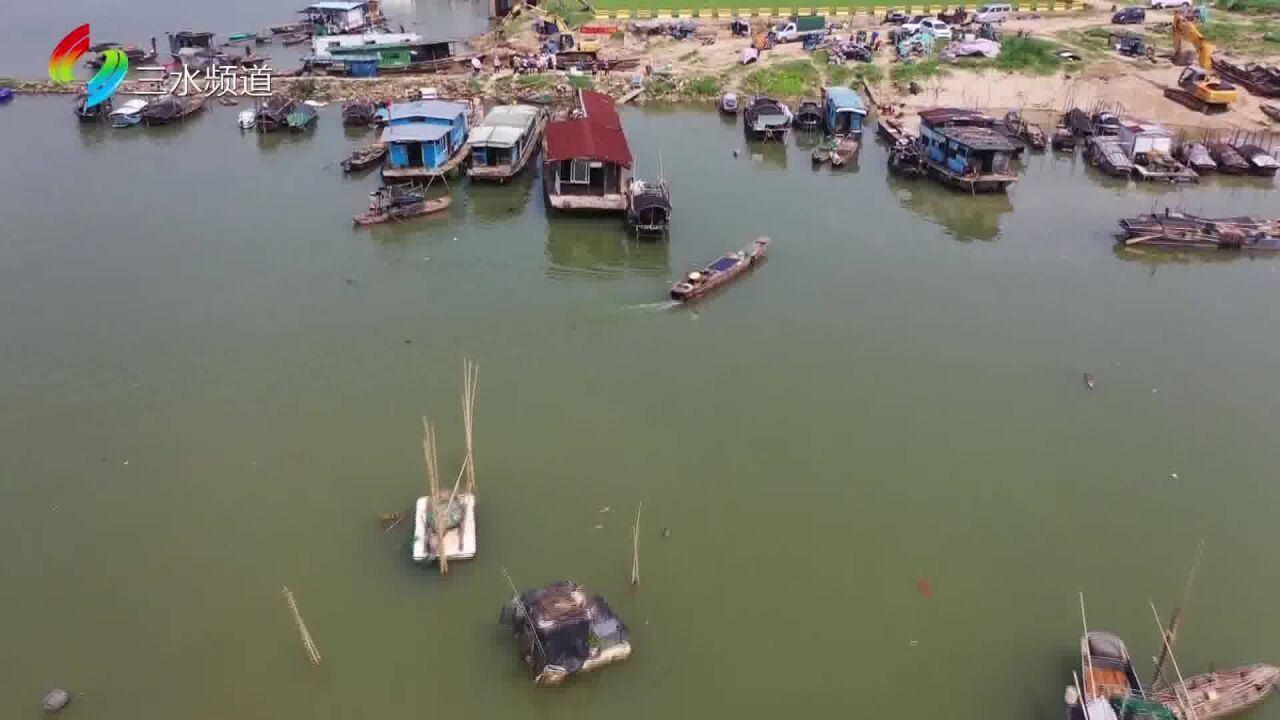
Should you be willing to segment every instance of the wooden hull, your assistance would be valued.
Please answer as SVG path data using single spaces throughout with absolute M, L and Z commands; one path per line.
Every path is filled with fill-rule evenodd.
M 380 163 L 388 152 L 384 146 L 374 149 L 354 152 L 348 159 L 342 161 L 341 165 L 345 173 L 357 172 L 368 169 Z
M 965 176 L 957 174 L 942 166 L 925 160 L 926 169 L 929 175 L 946 185 L 955 189 L 973 193 L 1003 192 L 1017 180 L 1016 176 L 1006 175 Z
M 417 179 L 425 179 L 444 176 L 459 168 L 470 154 L 470 145 L 465 143 L 444 163 L 434 168 L 418 167 L 408 167 L 398 168 L 384 167 L 382 174 L 384 178 L 392 180 Z
M 1172 709 L 1176 715 L 1184 720 L 1218 720 L 1242 712 L 1263 702 L 1269 695 L 1280 678 L 1280 668 L 1259 664 L 1223 671 L 1206 673 L 1189 678 L 1185 682 L 1155 692 L 1155 699 Z M 1185 703 L 1189 703 L 1192 712 L 1188 713 Z
M 769 238 L 759 238 L 748 248 L 743 250 L 740 257 L 733 266 L 711 273 L 707 279 L 694 283 L 691 278 L 677 282 L 671 287 L 670 295 L 673 300 L 685 302 L 700 298 L 729 283 L 766 258 Z M 730 256 L 724 256 L 700 272 L 706 273 L 718 263 Z
M 368 212 L 353 217 L 354 224 L 358 226 L 364 226 L 382 224 L 399 221 L 443 211 L 451 207 L 451 198 L 446 196 L 416 204 L 376 213 Z

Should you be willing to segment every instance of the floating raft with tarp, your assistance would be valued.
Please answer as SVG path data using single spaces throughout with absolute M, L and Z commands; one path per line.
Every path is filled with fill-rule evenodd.
M 1273 252 L 1280 251 L 1280 220 L 1260 220 L 1246 216 L 1222 218 L 1205 218 L 1166 210 L 1165 214 L 1151 214 L 1122 219 L 1118 222 L 1123 230 L 1122 241 L 1127 245 L 1143 244 L 1176 247 Z
M 601 595 L 589 593 L 585 587 L 572 581 L 560 581 L 541 588 L 524 592 L 506 604 L 501 613 L 501 622 L 511 628 L 524 658 L 533 669 L 536 684 L 559 685 L 570 675 L 590 671 L 627 658 L 631 653 L 628 628 Z

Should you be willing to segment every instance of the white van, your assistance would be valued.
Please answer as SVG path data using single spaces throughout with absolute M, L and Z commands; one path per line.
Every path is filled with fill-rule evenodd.
M 1012 12 L 1012 7 L 1008 4 L 990 4 L 979 7 L 974 17 L 975 21 L 981 23 L 1003 23 L 1009 17 Z

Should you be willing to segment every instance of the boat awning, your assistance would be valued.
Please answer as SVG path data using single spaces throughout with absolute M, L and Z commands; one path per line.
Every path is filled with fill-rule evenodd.
M 333 11 L 346 12 L 364 7 L 367 3 L 362 1 L 348 0 L 324 0 L 322 1 L 313 3 L 305 7 L 301 12 L 312 11 Z
M 739 263 L 740 259 L 736 256 L 732 255 L 719 258 L 707 268 L 716 272 L 723 272 L 729 270 Z
M 485 116 L 479 126 L 504 126 L 523 129 L 531 128 L 540 111 L 537 107 L 527 105 L 507 105 L 496 107 Z
M 481 126 L 471 130 L 467 141 L 473 146 L 513 147 L 524 134 L 523 130 L 519 128 L 506 126 Z
M 389 119 L 392 123 L 397 120 L 417 118 L 441 119 L 451 121 L 457 117 L 466 113 L 467 107 L 463 104 L 439 100 L 422 100 L 409 102 L 398 102 L 391 105 L 389 113 Z
M 451 131 L 448 126 L 424 123 L 410 123 L 406 124 L 389 126 L 384 129 L 380 140 L 385 143 L 408 142 L 435 142 L 445 137 Z
M 110 113 L 110 115 L 131 115 L 139 113 L 147 105 L 147 101 L 138 99 L 134 99 L 124 103 Z
M 825 91 L 828 101 L 837 112 L 852 112 L 863 115 L 867 113 L 866 106 L 858 93 L 849 88 L 839 87 L 827 87 Z
M 942 136 L 949 140 L 972 150 L 985 151 L 1012 152 L 1016 149 L 1005 136 L 992 129 L 984 127 L 959 126 L 943 128 L 940 132 Z

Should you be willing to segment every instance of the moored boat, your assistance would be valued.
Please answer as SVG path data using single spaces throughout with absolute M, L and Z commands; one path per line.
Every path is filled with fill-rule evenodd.
M 359 226 L 379 224 L 398 221 L 442 211 L 450 207 L 452 199 L 448 196 L 427 200 L 423 194 L 414 189 L 393 185 L 380 188 L 370 194 L 370 206 L 366 212 L 353 217 L 353 222 Z
M 77 95 L 74 111 L 80 122 L 85 123 L 101 122 L 107 119 L 113 107 L 111 98 L 107 98 L 100 103 L 91 107 L 87 107 L 87 95 L 82 93 Z
M 386 145 L 380 142 L 354 150 L 348 158 L 341 161 L 341 167 L 345 173 L 356 172 L 370 168 L 380 163 L 387 153 Z
M 252 110 L 242 110 L 237 115 L 237 125 L 242 131 L 247 130 L 254 129 L 256 125 L 256 113 Z
M 300 104 L 296 99 L 282 95 L 272 95 L 262 100 L 257 107 L 256 116 L 256 127 L 261 132 L 268 132 L 288 128 L 288 116 L 297 109 Z
M 1219 720 L 1242 712 L 1263 702 L 1269 695 L 1280 680 L 1280 668 L 1264 664 L 1256 664 L 1228 670 L 1209 672 L 1188 678 L 1169 687 L 1156 690 L 1153 694 L 1155 700 L 1169 707 L 1180 720 Z
M 1174 150 L 1174 157 L 1198 173 L 1214 172 L 1218 168 L 1208 149 L 1203 143 L 1195 142 L 1185 142 L 1178 145 Z
M 1076 146 L 1076 136 L 1068 127 L 1059 127 L 1055 129 L 1051 142 L 1052 149 L 1056 151 L 1073 151 Z
M 531 667 L 538 685 L 559 685 L 570 675 L 594 670 L 626 659 L 632 652 L 627 625 L 613 611 L 604 598 L 571 581 L 560 581 L 536 590 L 527 591 L 512 599 L 504 606 L 500 616 L 501 622 L 511 628 L 522 656 Z
M 1065 697 L 1069 720 L 1117 720 L 1118 716 L 1111 702 L 1118 698 L 1141 698 L 1142 689 L 1133 667 L 1127 647 L 1121 638 L 1109 632 L 1092 631 L 1086 633 L 1080 640 L 1081 654 L 1080 685 L 1069 685 Z M 1152 720 L 1173 720 L 1166 709 Z
M 349 127 L 360 127 L 372 125 L 375 119 L 378 107 L 371 101 L 359 100 L 345 103 L 342 108 L 343 125 Z
M 916 143 L 908 139 L 903 139 L 890 148 L 888 159 L 888 167 L 891 172 L 901 177 L 908 178 L 917 178 L 924 174 L 923 160 Z
M 628 184 L 626 222 L 636 233 L 659 234 L 666 232 L 670 224 L 672 208 L 669 184 L 664 181 L 649 183 L 633 177 Z
M 739 108 L 738 97 L 736 93 L 729 92 L 722 95 L 720 99 L 719 106 L 720 112 L 729 115 L 737 115 Z
M 1208 218 L 1167 210 L 1162 214 L 1148 214 L 1118 220 L 1122 230 L 1121 241 L 1126 245 L 1140 244 L 1179 248 L 1273 252 L 1280 251 L 1280 220 L 1261 220 L 1247 216 L 1220 218 Z
M 141 112 L 148 104 L 146 100 L 134 99 L 123 103 L 117 108 L 111 111 L 109 117 L 112 127 L 121 128 L 136 126 L 141 122 Z
M 840 167 L 852 161 L 856 157 L 860 144 L 857 136 L 844 136 L 837 139 L 834 147 L 831 152 L 830 161 L 833 167 Z
M 1270 177 L 1275 175 L 1280 168 L 1280 161 L 1277 161 L 1276 157 L 1257 145 L 1245 143 L 1234 145 L 1235 149 L 1248 165 L 1250 174 Z
M 1205 144 L 1219 172 L 1227 174 L 1245 174 L 1250 172 L 1250 165 L 1233 146 L 1225 142 L 1218 141 Z
M 1133 163 L 1125 153 L 1121 143 L 1112 137 L 1101 135 L 1093 135 L 1086 142 L 1086 159 L 1093 165 L 1109 175 L 1120 177 L 1129 177 L 1133 171 Z
M 166 125 L 182 121 L 203 109 L 206 99 L 202 96 L 180 96 L 167 95 L 152 101 L 140 113 L 142 123 L 148 126 Z
M 824 120 L 822 105 L 815 101 L 810 100 L 800 101 L 794 116 L 793 123 L 796 128 L 803 129 L 815 129 L 822 126 Z
M 766 97 L 753 97 L 743 111 L 744 131 L 749 140 L 784 140 L 792 122 L 792 112 L 786 104 Z
M 536 154 L 549 120 L 549 114 L 545 108 L 532 105 L 503 105 L 492 109 L 477 126 L 471 129 L 468 135 L 468 143 L 471 148 L 471 162 L 467 172 L 472 179 L 505 181 L 521 172 Z
M 297 133 L 303 132 L 314 127 L 318 118 L 318 114 L 315 108 L 304 103 L 299 103 L 286 117 L 286 125 L 289 131 Z
M 674 283 L 670 291 L 672 299 L 680 301 L 688 301 L 700 297 L 733 280 L 755 264 L 765 259 L 770 241 L 766 236 L 755 239 L 752 245 L 742 250 L 725 254 L 700 270 L 691 272 L 684 278 Z

